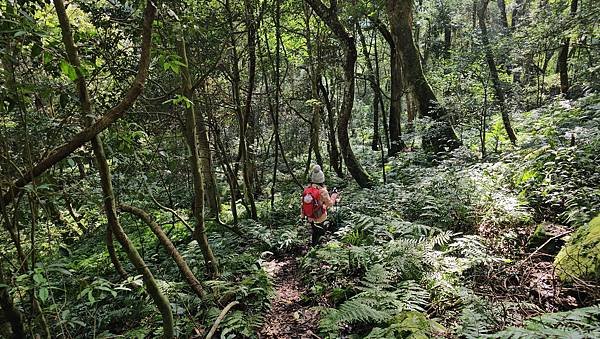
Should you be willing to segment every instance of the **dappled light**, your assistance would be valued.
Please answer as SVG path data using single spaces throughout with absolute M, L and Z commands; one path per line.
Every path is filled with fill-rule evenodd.
M 0 0 L 0 338 L 305 338 L 600 338 L 600 1 L 566 0 L 383 0 L 379 1 L 261 0 L 12 1 Z

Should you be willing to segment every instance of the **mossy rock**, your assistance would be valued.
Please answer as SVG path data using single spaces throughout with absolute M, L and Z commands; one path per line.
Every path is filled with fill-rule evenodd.
M 586 280 L 600 280 L 600 214 L 586 225 L 579 228 L 576 232 L 562 249 L 556 257 L 554 262 L 559 278 L 564 281 L 571 281 L 574 277 Z

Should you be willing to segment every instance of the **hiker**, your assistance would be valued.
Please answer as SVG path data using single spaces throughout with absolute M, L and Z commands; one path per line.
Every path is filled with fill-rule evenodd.
M 324 174 L 319 165 L 315 165 L 310 176 L 310 183 L 304 190 L 302 195 L 301 218 L 307 218 L 307 219 L 311 226 L 312 237 L 311 242 L 313 246 L 317 245 L 320 238 L 324 235 L 329 223 L 327 220 L 327 209 L 335 204 L 338 200 L 338 193 L 336 192 L 330 195 L 324 183 L 325 179 Z

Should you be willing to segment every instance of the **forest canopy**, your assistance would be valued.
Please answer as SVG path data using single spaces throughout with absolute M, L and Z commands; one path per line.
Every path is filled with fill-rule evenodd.
M 50 1 L 0 0 L 0 338 L 186 337 L 191 338 L 371 338 L 484 337 L 497 338 L 600 337 L 600 2 L 593 0 L 240 0 L 56 0 Z

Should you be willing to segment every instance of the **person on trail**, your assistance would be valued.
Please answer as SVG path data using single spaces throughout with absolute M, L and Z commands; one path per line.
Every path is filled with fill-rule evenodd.
M 313 246 L 317 245 L 320 238 L 324 235 L 329 223 L 327 220 L 327 209 L 333 206 L 339 200 L 337 191 L 330 195 L 325 185 L 325 176 L 319 165 L 315 165 L 310 176 L 310 183 L 304 190 L 302 194 L 301 218 L 306 218 L 311 226 L 312 236 L 311 242 Z

